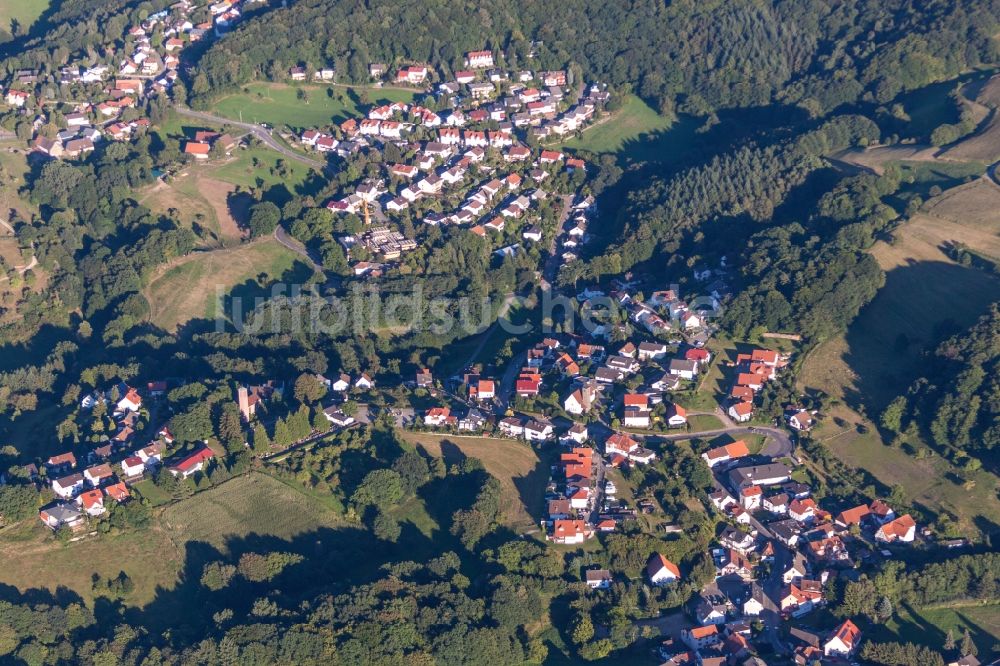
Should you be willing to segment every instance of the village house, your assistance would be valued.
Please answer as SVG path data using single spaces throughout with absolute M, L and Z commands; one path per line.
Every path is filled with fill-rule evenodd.
M 882 524 L 875 533 L 875 539 L 882 542 L 889 543 L 897 542 L 910 543 L 914 541 L 915 537 L 916 524 L 913 518 L 908 514 L 899 517 Z
M 613 580 L 610 571 L 602 569 L 591 570 L 587 570 L 585 576 L 587 585 L 592 589 L 609 589 Z
M 659 586 L 666 585 L 675 582 L 680 579 L 680 571 L 677 566 L 661 554 L 655 552 L 650 558 L 646 566 L 646 575 L 652 585 Z
M 94 489 L 81 493 L 75 500 L 86 515 L 93 517 L 100 516 L 105 512 L 104 501 L 104 493 L 99 489 Z
M 730 406 L 727 411 L 728 415 L 735 421 L 739 423 L 747 422 L 752 418 L 753 412 L 753 404 L 750 402 L 738 402 L 731 405 Z
M 559 544 L 581 544 L 589 538 L 593 536 L 594 533 L 584 520 L 555 520 L 550 540 Z
M 744 457 L 749 455 L 749 450 L 744 440 L 738 440 L 729 444 L 711 449 L 702 454 L 702 457 L 706 462 L 710 468 L 718 464 L 728 462 L 732 460 Z
M 681 631 L 681 639 L 693 650 L 698 651 L 717 644 L 720 640 L 718 628 L 715 624 L 708 624 L 710 625 L 691 628 L 686 628 Z
M 524 436 L 524 425 L 521 420 L 515 417 L 507 417 L 500 421 L 498 428 L 501 433 L 509 437 L 519 438 Z
M 798 431 L 803 432 L 810 430 L 816 422 L 812 415 L 808 411 L 802 410 L 790 415 L 788 419 L 789 426 Z
M 667 406 L 666 413 L 666 422 L 669 428 L 677 428 L 686 426 L 688 422 L 687 417 L 687 413 L 685 409 L 676 403 L 671 403 Z
M 54 530 L 63 527 L 74 529 L 83 524 L 83 515 L 74 505 L 66 503 L 60 503 L 44 508 L 39 511 L 39 517 L 46 525 Z
M 84 489 L 84 476 L 79 473 L 75 473 L 59 478 L 53 479 L 51 483 L 52 488 L 56 495 L 65 499 L 72 499 Z
M 172 475 L 187 478 L 204 469 L 206 462 L 214 458 L 214 453 L 208 447 L 202 447 L 195 451 L 186 455 L 173 464 L 168 467 L 168 469 Z
M 563 399 L 563 407 L 565 411 L 571 414 L 580 415 L 587 413 L 592 409 L 597 399 L 598 392 L 596 383 L 588 382 L 573 391 Z
M 668 366 L 668 372 L 672 375 L 688 380 L 693 380 L 696 376 L 698 372 L 698 363 L 695 361 L 691 361 L 684 359 L 672 359 Z
M 841 625 L 836 628 L 823 645 L 823 654 L 828 657 L 835 657 L 847 659 L 852 655 L 860 643 L 861 633 L 860 629 L 848 618 Z

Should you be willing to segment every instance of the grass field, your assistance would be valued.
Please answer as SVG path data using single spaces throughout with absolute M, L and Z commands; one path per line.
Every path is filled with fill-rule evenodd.
M 500 481 L 503 491 L 506 521 L 512 526 L 527 529 L 535 527 L 543 509 L 544 492 L 548 481 L 549 471 L 532 448 L 523 443 L 510 440 L 454 436 L 400 431 L 404 440 L 434 456 L 444 456 L 446 460 L 457 460 L 463 457 L 473 457 L 482 461 L 487 470 Z
M 282 183 L 292 192 L 299 192 L 308 179 L 313 170 L 310 166 L 283 156 L 276 152 L 265 147 L 244 149 L 234 153 L 234 158 L 218 165 L 207 165 L 200 167 L 201 171 L 212 178 L 230 183 L 244 188 L 257 187 L 259 178 L 267 188 Z
M 933 348 L 945 330 L 965 329 L 972 325 L 1000 295 L 1000 279 L 977 269 L 960 266 L 948 258 L 942 250 L 942 244 L 958 241 L 987 255 L 1000 256 L 1000 192 L 986 181 L 976 181 L 948 191 L 927 204 L 927 214 L 920 214 L 895 232 L 896 241 L 891 244 L 880 242 L 871 251 L 887 274 L 885 286 L 850 326 L 846 335 L 829 341 L 813 352 L 803 369 L 801 381 L 806 388 L 819 388 L 839 398 L 844 398 L 854 407 L 864 403 L 874 415 L 919 376 L 924 349 Z
M 894 640 L 922 644 L 940 650 L 945 641 L 948 630 L 952 630 L 953 637 L 960 643 L 963 634 L 967 628 L 981 655 L 989 655 L 993 650 L 1000 632 L 1000 605 L 958 605 L 950 607 L 920 608 L 903 607 L 897 610 L 897 614 L 882 626 L 877 628 L 878 634 L 872 637 L 878 640 Z
M 13 22 L 17 21 L 22 34 L 28 31 L 32 25 L 50 5 L 50 0 L 0 0 L 0 27 L 9 30 Z
M 205 239 L 204 247 L 215 248 L 237 245 L 242 239 L 243 235 L 240 225 L 245 223 L 247 206 L 229 203 L 231 195 L 235 194 L 236 186 L 231 183 L 207 177 L 200 177 L 201 169 L 195 174 L 193 169 L 188 169 L 167 182 L 159 181 L 140 197 L 140 202 L 154 212 L 165 214 L 172 209 L 176 211 L 181 221 L 194 227 L 201 237 Z
M 277 83 L 255 83 L 244 87 L 247 91 L 226 96 L 218 100 L 213 106 L 213 111 L 217 114 L 231 119 L 257 123 L 265 122 L 275 126 L 287 125 L 296 129 L 324 126 L 361 115 L 359 94 L 364 89 L 373 104 L 385 101 L 413 101 L 414 92 L 399 89 L 351 88 L 340 86 L 330 86 L 335 95 L 330 96 L 326 85 L 292 85 Z M 307 101 L 297 98 L 300 89 L 307 93 Z
M 339 515 L 289 486 L 265 474 L 251 474 L 230 481 L 218 487 L 200 493 L 190 500 L 170 505 L 162 513 L 161 522 L 164 529 L 172 538 L 185 541 L 197 540 L 222 548 L 228 539 L 253 534 L 262 534 L 288 539 L 304 532 L 323 527 L 337 527 L 340 523 Z
M 656 139 L 656 135 L 664 133 L 673 126 L 669 119 L 659 114 L 635 95 L 626 97 L 620 109 L 615 112 L 613 116 L 584 131 L 582 138 L 574 138 L 564 144 L 565 148 L 590 151 L 596 153 L 616 153 L 627 149 L 637 159 L 656 159 L 663 148 Z
M 975 99 L 976 102 L 992 110 L 992 114 L 978 127 L 976 132 L 943 152 L 942 156 L 948 159 L 977 160 L 993 162 L 1000 158 L 1000 115 L 997 111 L 1000 106 L 1000 78 L 995 76 L 978 89 Z
M 94 573 L 110 578 L 125 570 L 135 584 L 135 591 L 127 600 L 128 605 L 143 606 L 154 598 L 158 588 L 172 589 L 185 563 L 186 542 L 199 541 L 224 550 L 227 539 L 253 534 L 287 539 L 307 531 L 323 527 L 335 527 L 340 524 L 338 515 L 297 491 L 266 475 L 256 473 L 233 479 L 221 485 L 169 506 L 155 516 L 153 526 L 148 530 L 88 538 L 69 544 L 58 543 L 40 522 L 33 520 L 0 532 L 0 553 L 5 564 L 0 569 L 0 581 L 22 590 L 39 587 L 53 591 L 63 586 L 87 600 L 92 599 L 91 578 Z
M 888 487 L 899 483 L 905 490 L 909 502 L 922 507 L 934 514 L 944 510 L 956 516 L 959 524 L 969 536 L 974 536 L 981 528 L 1000 524 L 1000 501 L 995 493 L 997 478 L 984 469 L 974 473 L 962 472 L 976 482 L 969 490 L 952 481 L 957 469 L 937 454 L 920 460 L 901 449 L 884 445 L 875 429 L 869 424 L 868 433 L 858 433 L 853 425 L 864 420 L 844 405 L 831 410 L 828 416 L 845 420 L 850 427 L 842 428 L 834 423 L 832 418 L 825 418 L 813 433 L 814 437 L 824 442 L 830 450 L 849 465 L 867 470 L 878 481 Z
M 171 332 L 182 324 L 193 319 L 204 318 L 213 319 L 216 315 L 216 294 L 219 287 L 229 296 L 240 296 L 244 298 L 244 313 L 252 303 L 252 297 L 265 293 L 264 285 L 280 281 L 301 282 L 310 276 L 311 270 L 298 255 L 282 246 L 275 239 L 269 238 L 232 248 L 188 255 L 174 264 L 148 285 L 145 295 L 150 304 L 150 322 Z

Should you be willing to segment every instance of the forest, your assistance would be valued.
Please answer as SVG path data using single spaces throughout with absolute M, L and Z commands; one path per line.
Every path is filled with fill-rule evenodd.
M 949 0 L 930 8 L 913 1 L 832 3 L 823 1 L 668 3 L 646 0 L 612 3 L 584 0 L 562 3 L 554 14 L 545 3 L 497 2 L 486 8 L 475 2 L 434 1 L 402 5 L 384 0 L 374 2 L 319 0 L 301 0 L 259 22 L 249 23 L 208 51 L 190 87 L 197 97 L 207 98 L 259 78 L 279 78 L 288 67 L 333 65 L 347 80 L 366 82 L 368 62 L 426 62 L 447 73 L 461 68 L 462 53 L 485 46 L 503 54 L 506 66 L 554 69 L 576 62 L 586 76 L 641 95 L 667 116 L 679 111 L 701 116 L 722 108 L 763 106 L 776 102 L 799 105 L 818 116 L 866 97 L 884 104 L 903 91 L 948 78 L 980 63 L 996 61 L 997 1 Z

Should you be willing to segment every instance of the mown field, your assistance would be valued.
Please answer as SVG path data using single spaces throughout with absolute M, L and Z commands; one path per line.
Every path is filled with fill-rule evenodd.
M 341 524 L 340 517 L 319 503 L 289 486 L 267 475 L 257 473 L 234 479 L 220 486 L 196 495 L 192 500 L 172 504 L 163 511 L 161 522 L 163 528 L 173 539 L 202 541 L 223 549 L 227 540 L 257 533 L 288 539 L 306 531 L 326 527 L 335 527 Z
M 233 197 L 237 187 L 231 183 L 207 177 L 199 177 L 203 169 L 196 175 L 193 166 L 167 182 L 159 181 L 140 197 L 141 203 L 156 213 L 168 214 L 171 210 L 175 211 L 182 223 L 191 225 L 204 240 L 203 247 L 218 248 L 238 244 L 245 235 L 241 226 L 246 224 L 248 206 Z
M 621 106 L 611 117 L 584 131 L 581 138 L 574 138 L 564 143 L 565 148 L 590 151 L 596 153 L 615 153 L 624 151 L 636 159 L 656 159 L 663 148 L 657 140 L 657 134 L 666 132 L 673 125 L 669 118 L 662 116 L 635 95 L 628 95 Z
M 310 276 L 311 270 L 297 254 L 287 249 L 271 237 L 236 247 L 189 255 L 174 263 L 148 285 L 144 293 L 150 305 L 150 322 L 170 331 L 191 320 L 200 318 L 215 319 L 217 290 L 221 288 L 226 297 L 241 296 L 247 305 L 253 305 L 252 297 L 262 294 L 266 285 L 279 281 L 303 281 Z
M 387 101 L 413 101 L 414 92 L 398 89 L 356 88 L 308 84 L 294 85 L 278 83 L 253 83 L 244 88 L 245 92 L 235 93 L 219 99 L 212 107 L 214 113 L 235 120 L 257 123 L 263 122 L 276 126 L 286 125 L 298 129 L 324 126 L 361 115 L 360 107 L 365 106 L 359 97 L 365 93 L 372 104 Z M 307 96 L 307 100 L 299 99 L 298 90 L 304 91 Z
M 296 490 L 266 475 L 254 473 L 230 481 L 160 510 L 154 517 L 154 525 L 147 530 L 116 535 L 110 534 L 66 544 L 56 541 L 49 530 L 34 519 L 0 532 L 0 556 L 5 564 L 0 569 L 0 582 L 24 590 L 42 588 L 53 592 L 62 587 L 88 601 L 92 600 L 91 581 L 94 573 L 111 578 L 124 570 L 136 585 L 126 604 L 141 607 L 154 599 L 158 588 L 169 589 L 174 587 L 184 566 L 188 542 L 200 542 L 224 551 L 228 539 L 256 535 L 287 539 L 311 530 L 340 525 L 339 516 Z
M 20 27 L 21 33 L 27 32 L 33 24 L 50 6 L 50 0 L 0 0 L 0 27 L 10 31 L 13 22 L 16 21 Z
M 548 481 L 549 470 L 533 449 L 525 443 L 511 440 L 468 437 L 400 431 L 401 438 L 432 456 L 442 456 L 448 461 L 460 460 L 463 456 L 476 458 L 482 461 L 487 471 L 500 481 L 503 491 L 506 520 L 511 526 L 524 529 L 534 529 L 543 510 L 544 491 Z

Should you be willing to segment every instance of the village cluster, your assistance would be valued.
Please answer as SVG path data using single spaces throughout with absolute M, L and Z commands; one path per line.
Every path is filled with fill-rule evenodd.
M 299 137 L 301 144 L 322 153 L 336 152 L 345 157 L 363 149 L 383 150 L 391 143 L 404 159 L 384 162 L 382 176 L 354 183 L 325 204 L 333 213 L 362 215 L 368 228 L 374 215 L 377 224 L 359 236 L 345 235 L 338 238 L 351 258 L 354 247 L 365 247 L 367 257 L 350 260 L 355 276 L 377 276 L 404 253 L 418 246 L 387 225 L 391 218 L 405 212 L 427 226 L 455 226 L 496 239 L 500 256 L 518 253 L 523 242 L 542 242 L 543 230 L 537 223 L 526 224 L 535 205 L 551 196 L 541 185 L 560 172 L 587 172 L 585 163 L 556 149 L 533 149 L 523 141 L 529 131 L 538 137 L 580 130 L 610 98 L 602 85 L 576 88 L 567 85 L 566 71 L 508 73 L 494 68 L 492 52 L 469 52 L 465 60 L 469 70 L 456 72 L 456 80 L 441 83 L 427 98 L 437 98 L 436 107 L 447 106 L 448 110 L 437 112 L 417 103 L 391 102 L 371 107 L 364 118 L 349 118 L 332 129 L 306 129 Z M 593 200 L 574 202 L 573 217 L 559 232 L 562 261 L 572 261 L 586 236 L 586 214 Z M 427 82 L 428 68 L 408 67 L 400 70 L 396 81 L 417 86 Z M 304 80 L 305 72 L 298 67 L 289 72 L 293 80 Z M 385 66 L 372 64 L 372 77 L 382 78 Z
M 228 31 L 241 17 L 246 6 L 265 0 L 223 0 L 203 7 L 189 0 L 180 0 L 165 9 L 151 14 L 138 24 L 127 28 L 124 49 L 100 61 L 70 63 L 59 70 L 57 98 L 45 98 L 49 90 L 42 82 L 38 72 L 27 70 L 15 72 L 4 97 L 7 104 L 28 115 L 32 114 L 33 150 L 54 158 L 84 158 L 103 140 L 128 140 L 138 131 L 147 129 L 151 123 L 143 115 L 143 105 L 149 96 L 168 92 L 177 78 L 182 50 L 192 44 Z M 185 152 L 196 157 L 206 157 L 214 138 L 195 140 Z M 52 110 L 60 107 L 65 127 L 56 133 L 48 132 L 46 128 L 52 120 Z M 235 144 L 230 139 L 225 150 L 231 150 Z
M 140 447 L 136 447 L 136 435 L 139 430 L 149 431 L 147 419 L 151 413 L 162 408 L 168 386 L 165 381 L 149 382 L 144 393 L 123 383 L 107 391 L 95 391 L 83 397 L 79 406 L 82 411 L 91 411 L 100 403 L 109 409 L 116 425 L 115 433 L 104 442 L 83 452 L 68 451 L 50 457 L 43 462 L 44 473 L 33 463 L 26 467 L 27 474 L 37 484 L 49 484 L 55 498 L 54 502 L 41 509 L 39 515 L 41 521 L 54 530 L 65 528 L 75 531 L 86 528 L 88 518 L 98 518 L 106 513 L 108 499 L 121 503 L 132 500 L 132 485 L 165 471 L 177 478 L 186 479 L 205 471 L 217 454 L 206 442 L 188 448 L 174 447 L 175 439 L 168 424 L 156 429 L 156 437 Z M 354 417 L 345 414 L 342 406 L 349 391 L 369 391 L 376 385 L 366 372 L 355 378 L 343 373 L 334 378 L 315 376 L 334 396 L 333 402 L 322 411 L 333 432 L 356 425 Z M 270 381 L 260 385 L 237 387 L 234 401 L 245 425 L 257 420 L 259 407 L 284 391 L 283 383 Z
M 456 382 L 455 393 L 444 391 L 451 405 L 428 408 L 422 415 L 422 427 L 474 432 L 488 429 L 498 436 L 520 439 L 537 446 L 557 442 L 561 446 L 546 493 L 545 538 L 556 544 L 580 545 L 602 532 L 615 532 L 624 521 L 655 509 L 648 499 L 630 506 L 606 474 L 610 468 L 654 463 L 657 449 L 673 445 L 661 436 L 688 425 L 688 410 L 666 397 L 702 379 L 714 357 L 704 345 L 712 327 L 680 298 L 677 286 L 642 297 L 619 282 L 609 296 L 627 312 L 636 332 L 609 354 L 607 338 L 564 335 L 551 336 L 514 358 L 502 379 L 467 370 Z M 854 507 L 824 510 L 808 485 L 794 480 L 786 450 L 779 459 L 753 452 L 745 440 L 736 440 L 699 453 L 712 474 L 716 490 L 704 499 L 727 524 L 711 551 L 718 575 L 689 609 L 694 622 L 678 642 L 665 642 L 660 655 L 667 664 L 726 664 L 750 654 L 750 623 L 763 619 L 772 626 L 784 619 L 800 618 L 824 603 L 823 589 L 830 577 L 855 575 L 855 561 L 892 556 L 890 548 L 905 547 L 918 539 L 917 523 L 910 514 L 899 515 L 879 498 Z M 788 365 L 789 357 L 773 349 L 756 348 L 739 354 L 727 371 L 733 376 L 733 388 L 720 408 L 738 425 L 750 421 L 755 396 Z M 803 641 L 795 651 L 800 664 L 822 657 L 848 658 L 860 644 L 860 631 L 849 619 L 826 637 L 795 630 Z M 681 569 L 661 553 L 651 554 L 646 571 L 649 584 L 663 587 L 684 579 Z M 552 390 L 559 391 L 562 417 L 543 417 L 531 401 Z M 794 407 L 784 416 L 791 431 L 810 430 L 815 415 Z M 608 589 L 614 580 L 610 570 L 587 570 L 586 581 L 593 589 Z M 428 369 L 417 375 L 416 386 L 434 388 L 433 376 Z M 586 288 L 577 296 L 582 302 L 605 295 L 597 288 Z M 508 409 L 518 399 L 525 410 Z M 638 375 L 642 380 L 638 386 L 628 380 Z

